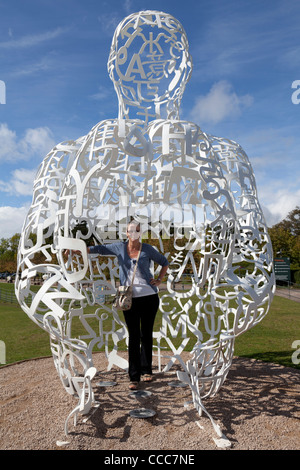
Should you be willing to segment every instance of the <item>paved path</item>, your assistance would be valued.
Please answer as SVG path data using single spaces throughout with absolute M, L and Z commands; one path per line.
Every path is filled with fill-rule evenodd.
M 297 302 L 300 302 L 300 291 L 299 289 L 295 289 L 281 288 L 277 287 L 276 290 L 275 295 L 281 296 Z

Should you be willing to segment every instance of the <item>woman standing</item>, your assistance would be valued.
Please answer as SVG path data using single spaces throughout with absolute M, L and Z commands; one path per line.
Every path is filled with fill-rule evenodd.
M 128 356 L 129 354 L 129 371 L 130 383 L 129 388 L 133 390 L 138 388 L 141 376 L 143 376 L 143 380 L 148 382 L 152 380 L 152 363 L 153 331 L 154 321 L 159 305 L 158 287 L 161 283 L 167 271 L 169 264 L 165 256 L 160 253 L 149 244 L 141 243 L 140 223 L 133 221 L 127 225 L 127 242 L 120 242 L 112 244 L 92 246 L 88 248 L 88 253 L 98 253 L 104 255 L 114 255 L 118 256 L 120 281 L 120 285 L 130 285 L 137 258 L 139 257 L 133 285 L 133 294 L 132 307 L 128 310 L 123 312 L 129 335 Z M 150 269 L 151 260 L 162 266 L 161 270 L 157 279 L 153 279 Z

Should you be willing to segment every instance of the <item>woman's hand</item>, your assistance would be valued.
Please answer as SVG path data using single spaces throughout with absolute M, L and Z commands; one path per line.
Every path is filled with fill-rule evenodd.
M 160 285 L 162 281 L 160 279 L 156 279 L 152 278 L 150 281 L 150 284 L 155 286 L 159 286 Z
M 79 254 L 77 255 L 81 254 L 81 251 L 79 250 L 70 250 L 68 249 L 64 251 L 64 255 L 68 256 L 70 253 L 72 257 L 73 254 Z

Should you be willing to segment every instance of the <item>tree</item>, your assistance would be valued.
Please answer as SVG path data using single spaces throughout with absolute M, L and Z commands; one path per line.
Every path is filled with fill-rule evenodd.
M 273 248 L 274 256 L 286 257 L 290 258 L 291 267 L 294 269 L 300 269 L 300 208 L 298 205 L 294 210 L 290 212 L 285 219 L 268 229 Z
M 294 241 L 291 252 L 291 257 L 293 265 L 295 268 L 299 268 L 300 270 L 300 236 L 296 236 Z
M 0 243 L 0 271 L 16 272 L 17 259 L 18 247 L 20 238 L 20 234 L 18 233 L 9 238 L 10 239 L 1 238 Z
M 274 257 L 290 257 L 290 254 L 293 247 L 293 241 L 294 241 L 293 237 L 289 231 L 284 229 L 282 226 L 276 226 L 276 225 L 268 230 L 272 243 L 273 250 L 274 254 Z
M 282 228 L 287 231 L 291 233 L 291 235 L 296 236 L 300 236 L 300 207 L 296 205 L 296 208 L 288 213 L 287 217 L 284 220 L 273 226 L 273 228 Z

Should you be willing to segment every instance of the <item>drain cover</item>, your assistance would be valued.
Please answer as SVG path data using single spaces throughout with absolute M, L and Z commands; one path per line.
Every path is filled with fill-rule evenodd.
M 134 391 L 129 394 L 129 396 L 135 397 L 138 398 L 142 398 L 150 396 L 152 393 L 150 391 L 142 390 L 137 390 L 139 391 Z
M 187 387 L 187 384 L 186 384 L 182 382 L 175 382 L 177 381 L 168 383 L 169 386 L 174 387 Z
M 117 383 L 113 381 L 101 381 L 97 383 L 97 386 L 102 387 L 108 387 L 117 385 Z
M 188 408 L 193 405 L 193 401 L 191 400 L 187 401 L 184 402 L 184 407 L 187 408 Z
M 135 409 L 129 412 L 129 415 L 136 418 L 147 418 L 152 417 L 156 414 L 154 410 L 142 408 L 138 408 L 140 409 Z

